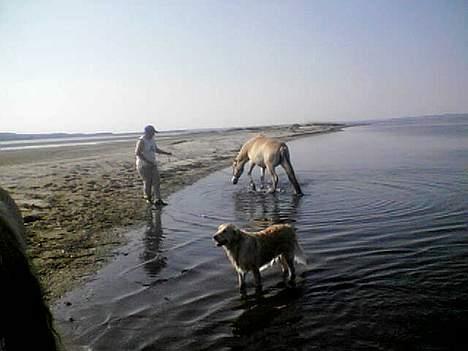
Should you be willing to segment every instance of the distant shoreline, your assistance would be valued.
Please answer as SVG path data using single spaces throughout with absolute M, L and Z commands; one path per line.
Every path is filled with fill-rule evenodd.
M 87 145 L 104 143 L 123 142 L 133 140 L 142 134 L 141 132 L 127 132 L 123 133 L 104 132 L 100 133 L 58 133 L 28 134 L 6 133 L 0 133 L 0 151 L 6 151 L 26 149 L 52 148 L 53 147 Z M 162 131 L 157 134 L 158 139 L 166 138 L 175 136 L 192 135 L 202 133 L 240 131 L 256 130 L 268 128 L 272 126 L 264 126 L 260 127 L 246 127 L 203 129 L 191 130 L 178 130 Z M 325 123 L 323 125 L 339 125 L 341 124 Z M 284 126 L 280 125 L 276 127 L 282 128 Z M 320 122 L 313 125 L 320 125 Z
M 410 116 L 386 117 L 385 118 L 340 122 L 308 122 L 273 125 L 237 127 L 215 128 L 189 129 L 180 129 L 160 131 L 161 135 L 176 134 L 189 134 L 193 133 L 217 131 L 255 130 L 273 127 L 282 127 L 296 125 L 305 125 L 309 124 L 320 125 L 346 125 L 350 126 L 359 125 L 363 125 L 388 121 L 411 120 L 424 118 L 427 119 L 454 118 L 468 118 L 468 113 L 447 113 L 443 114 L 432 115 Z M 130 137 L 142 133 L 137 131 L 130 132 L 93 132 L 73 133 L 61 132 L 39 133 L 26 133 L 4 132 L 0 132 L 0 145 L 5 142 L 18 141 L 57 139 L 78 139 L 119 138 Z

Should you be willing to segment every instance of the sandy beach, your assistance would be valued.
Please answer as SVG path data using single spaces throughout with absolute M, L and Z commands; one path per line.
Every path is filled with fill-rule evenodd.
M 0 183 L 15 199 L 22 212 L 27 228 L 28 253 L 42 282 L 48 300 L 52 302 L 88 278 L 112 258 L 113 249 L 125 242 L 124 234 L 131 226 L 141 224 L 144 219 L 147 205 L 142 197 L 142 183 L 134 167 L 134 149 L 137 137 L 134 141 L 116 142 L 99 144 L 4 151 L 0 152 Z M 173 156 L 160 156 L 161 188 L 164 197 L 216 170 L 228 167 L 242 144 L 255 134 L 262 133 L 285 141 L 313 134 L 338 131 L 344 126 L 335 124 L 311 124 L 301 124 L 235 129 L 220 131 L 204 131 L 166 137 L 160 140 L 156 137 L 159 147 L 173 153 Z

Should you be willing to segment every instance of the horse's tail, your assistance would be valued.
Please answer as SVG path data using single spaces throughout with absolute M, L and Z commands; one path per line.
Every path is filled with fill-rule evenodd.
M 289 149 L 287 145 L 288 144 L 282 143 L 280 147 L 280 153 L 282 160 L 286 161 L 287 163 L 291 164 L 290 158 L 290 154 Z
M 280 151 L 281 163 L 285 169 L 286 172 L 290 181 L 294 188 L 297 195 L 303 195 L 302 191 L 296 177 L 290 158 L 290 154 L 288 146 L 284 143 L 282 143 L 280 147 Z

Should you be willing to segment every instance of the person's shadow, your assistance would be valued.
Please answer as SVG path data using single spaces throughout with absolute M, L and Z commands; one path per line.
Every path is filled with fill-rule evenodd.
M 156 276 L 166 265 L 166 257 L 162 256 L 161 244 L 164 237 L 161 220 L 161 208 L 153 208 L 149 207 L 147 211 L 147 224 L 143 240 L 144 244 L 144 249 L 142 255 L 142 259 L 144 263 L 144 267 L 150 276 Z

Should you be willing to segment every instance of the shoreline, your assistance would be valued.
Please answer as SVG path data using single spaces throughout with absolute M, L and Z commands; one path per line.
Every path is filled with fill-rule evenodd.
M 144 222 L 147 205 L 142 196 L 142 183 L 135 169 L 133 156 L 136 139 L 131 141 L 90 145 L 65 146 L 60 148 L 5 151 L 0 154 L 0 183 L 14 198 L 23 215 L 27 231 L 28 254 L 44 287 L 46 298 L 52 303 L 59 299 L 63 294 L 84 282 L 113 258 L 113 250 L 126 242 L 125 233 L 133 226 L 140 225 Z M 306 123 L 298 124 L 262 127 L 236 128 L 225 130 L 200 131 L 167 137 L 158 141 L 158 133 L 155 138 L 160 148 L 172 152 L 174 156 L 158 155 L 161 180 L 161 191 L 164 198 L 215 171 L 228 167 L 244 142 L 254 135 L 260 133 L 286 141 L 313 135 L 339 131 L 347 125 L 341 124 Z

